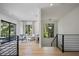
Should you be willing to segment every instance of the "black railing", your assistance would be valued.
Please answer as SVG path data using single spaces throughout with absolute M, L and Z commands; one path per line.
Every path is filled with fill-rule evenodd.
M 64 52 L 64 35 L 62 35 L 62 52 Z
M 51 43 L 51 47 L 55 41 L 56 39 L 56 47 L 58 44 L 57 45 L 58 41 L 58 33 L 54 38 Z
M 11 37 L 9 42 L 6 38 L 3 37 L 0 37 L 0 56 L 19 56 L 19 36 L 13 36 L 15 37 Z
M 70 51 L 78 51 L 79 53 L 79 34 L 62 34 L 62 50 L 63 52 Z
M 64 52 L 64 35 L 60 35 L 60 34 L 58 34 L 54 37 L 54 39 L 52 40 L 52 42 L 51 42 L 51 46 L 53 46 L 53 43 L 57 42 L 56 43 L 55 46 L 60 49 L 62 52 Z M 58 37 L 61 36 L 61 38 Z M 61 43 L 59 41 L 61 41 Z M 59 40 L 60 39 L 60 40 Z
M 19 56 L 19 36 L 17 36 L 17 56 Z
M 55 38 L 52 40 L 51 45 L 51 47 L 56 40 L 56 47 L 60 49 L 62 52 L 69 51 L 79 51 L 79 34 L 57 34 Z

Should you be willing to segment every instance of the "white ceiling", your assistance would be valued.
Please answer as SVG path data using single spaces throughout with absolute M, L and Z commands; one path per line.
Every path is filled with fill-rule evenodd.
M 49 3 L 3 3 L 5 4 L 0 4 L 0 12 L 1 12 L 7 15 L 16 19 L 23 20 L 30 20 L 28 21 L 32 20 L 36 20 L 38 17 L 39 16 L 40 8 L 44 8 L 49 6 Z
M 77 7 L 79 7 L 79 4 L 75 3 L 63 3 L 61 4 L 56 4 L 51 7 L 46 8 L 42 9 L 42 15 L 44 19 L 54 19 L 58 20 L 63 17 L 70 12 Z
M 28 21 L 33 20 L 37 20 L 39 16 L 40 9 L 42 8 L 42 14 L 45 18 L 46 17 L 48 16 L 49 18 L 53 17 L 51 18 L 57 19 L 61 18 L 61 17 L 70 11 L 78 6 L 79 6 L 79 4 L 54 4 L 52 7 L 48 4 L 50 3 L 0 3 L 0 13 L 2 13 L 6 15 L 15 19 L 22 20 L 30 20 Z

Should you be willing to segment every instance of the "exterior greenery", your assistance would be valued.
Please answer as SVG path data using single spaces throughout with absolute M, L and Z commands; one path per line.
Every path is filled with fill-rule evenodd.
M 32 33 L 32 25 L 26 25 L 25 28 L 25 33 L 29 35 L 33 34 Z
M 44 38 L 50 38 L 54 37 L 54 24 L 45 24 L 44 29 Z
M 1 37 L 6 37 L 4 38 L 16 35 L 16 25 L 12 23 L 8 22 L 2 20 L 1 23 Z
M 1 21 L 1 37 L 9 37 L 9 24 L 5 22 Z

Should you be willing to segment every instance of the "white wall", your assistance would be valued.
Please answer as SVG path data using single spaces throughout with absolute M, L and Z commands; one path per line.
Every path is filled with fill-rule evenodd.
M 18 21 L 17 24 L 17 31 L 18 35 L 23 34 L 24 34 L 23 29 L 23 22 L 22 21 Z
M 35 33 L 38 33 L 39 35 L 40 30 L 39 32 L 40 28 L 39 25 L 41 24 L 37 21 L 34 23 L 35 27 L 34 25 L 35 29 Z
M 39 34 L 39 47 L 41 47 L 41 39 L 42 41 L 41 36 L 41 8 L 40 10 L 39 8 L 38 13 L 35 23 L 34 21 L 34 26 L 35 34 Z
M 1 20 L 0 22 L 0 36 L 1 34 Z
M 61 19 L 59 20 L 58 25 L 58 33 L 61 34 L 79 34 L 79 7 L 77 7 L 77 8 L 68 13 L 68 14 Z
M 79 41 L 79 35 L 73 35 L 75 34 L 79 34 L 79 7 L 76 8 L 70 12 L 65 16 L 59 20 L 58 25 L 58 34 L 68 34 L 66 35 L 64 35 L 64 50 L 67 51 L 79 51 L 79 43 L 78 45 Z M 60 47 L 61 46 L 61 42 L 59 40 L 58 44 L 60 44 L 58 46 Z M 69 34 L 71 34 L 71 35 L 67 35 Z M 60 39 L 61 38 L 57 39 L 60 40 Z

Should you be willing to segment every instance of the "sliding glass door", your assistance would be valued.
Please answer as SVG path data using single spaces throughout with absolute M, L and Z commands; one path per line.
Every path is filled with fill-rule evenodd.
M 9 23 L 2 21 L 1 22 L 1 37 L 9 37 Z
M 16 38 L 16 25 L 11 23 L 10 24 L 10 40 L 15 40 Z
M 1 37 L 4 38 L 4 41 L 10 41 L 16 39 L 16 25 L 12 23 L 2 20 L 1 21 Z

